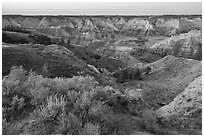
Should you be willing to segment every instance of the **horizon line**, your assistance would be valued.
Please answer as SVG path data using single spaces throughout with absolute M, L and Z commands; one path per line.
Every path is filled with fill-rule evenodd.
M 10 13 L 12 14 L 8 13 L 10 14 L 2 14 L 2 16 L 16 15 L 21 16 L 159 16 L 161 15 L 166 16 L 177 15 L 175 16 L 184 15 L 186 16 L 191 15 L 201 15 L 201 16 L 203 15 L 198 13 L 188 14 L 22 14 Z

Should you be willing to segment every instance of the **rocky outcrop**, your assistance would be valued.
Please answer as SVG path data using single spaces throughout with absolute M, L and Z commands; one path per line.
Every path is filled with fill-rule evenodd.
M 155 24 L 155 28 L 157 32 L 157 34 L 170 36 L 175 35 L 182 33 L 186 33 L 192 30 L 201 30 L 202 28 L 202 20 L 199 18 L 189 19 L 187 18 L 173 19 L 172 18 L 170 19 L 159 18 L 156 22 Z
M 159 18 L 155 24 L 155 28 L 156 28 L 158 34 L 167 35 L 175 35 L 177 31 L 179 28 L 179 20 L 177 19 L 169 19 L 165 20 L 164 18 Z
M 111 20 L 109 18 L 105 20 L 106 19 L 103 19 L 95 18 L 94 21 L 98 27 L 98 30 L 101 30 L 114 31 L 119 29 L 116 27 L 115 26 Z
M 116 27 L 120 29 L 122 29 L 122 28 L 126 23 L 126 22 L 122 17 L 120 18 L 113 18 L 113 21 Z
M 137 36 L 156 35 L 154 34 L 161 35 L 168 35 L 166 36 L 176 35 L 182 33 L 186 33 L 190 31 L 195 29 L 200 30 L 202 29 L 202 19 L 200 18 L 194 18 L 190 19 L 186 18 L 170 18 L 166 19 L 166 18 L 157 17 L 151 18 L 152 17 L 147 18 L 131 17 L 127 18 L 123 17 L 92 17 L 80 16 L 78 17 L 60 16 L 61 17 L 55 16 L 3 16 L 2 20 L 2 24 L 3 28 L 7 26 L 19 27 L 36 29 L 37 28 L 59 27 L 67 27 L 74 28 L 78 31 L 85 32 L 89 31 L 93 31 L 97 32 L 104 33 L 104 31 L 108 32 L 112 32 L 119 31 L 124 34 L 127 35 Z M 66 29 L 67 33 L 69 33 Z
M 150 31 L 153 31 L 154 29 L 152 25 L 150 24 L 148 20 L 133 18 L 135 19 L 131 19 L 124 25 L 123 30 L 131 30 L 133 31 L 129 33 L 131 34 L 131 33 L 136 36 L 139 35 L 145 36 L 149 34 L 146 34 Z
M 40 22 L 38 26 L 39 27 L 45 28 L 44 27 L 46 28 L 52 25 L 50 20 L 48 18 L 44 17 L 43 17 Z
M 94 24 L 92 24 L 94 23 L 90 21 L 92 20 L 86 20 L 85 19 L 84 24 L 81 29 L 84 31 L 92 31 L 96 30 L 96 28 Z
M 150 48 L 151 51 L 158 54 L 165 55 L 173 55 L 177 57 L 183 57 L 200 60 L 202 59 L 202 34 L 200 30 L 196 30 L 183 34 L 181 34 L 177 36 L 173 36 L 164 40 L 158 42 L 152 46 Z
M 201 30 L 202 28 L 202 20 L 200 18 L 196 18 L 192 19 L 183 18 L 179 20 L 179 33 L 186 33 L 192 30 Z
M 37 28 L 39 24 L 40 20 L 36 18 L 28 17 L 26 17 L 22 22 L 21 24 L 22 28 Z
M 16 27 L 20 27 L 22 26 L 18 23 L 17 22 L 14 18 L 8 17 L 4 18 L 2 20 L 2 28 L 4 28 L 8 26 Z

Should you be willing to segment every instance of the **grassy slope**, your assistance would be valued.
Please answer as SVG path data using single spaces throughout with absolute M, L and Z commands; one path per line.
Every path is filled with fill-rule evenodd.
M 202 66 L 200 61 L 193 60 L 189 60 L 184 58 L 177 58 L 172 56 L 168 56 L 149 65 L 153 68 L 153 72 L 152 72 L 148 75 L 144 75 L 142 81 L 131 81 L 122 85 L 121 86 L 121 87 L 126 88 L 143 88 L 145 93 L 144 93 L 146 97 L 147 103 L 155 109 L 161 107 L 161 104 L 167 104 L 171 102 L 176 96 L 184 90 L 189 83 L 202 74 L 201 70 Z
M 20 46 L 18 45 L 19 46 L 9 47 L 3 47 L 2 57 L 3 61 L 3 75 L 7 75 L 9 72 L 11 67 L 15 65 L 18 65 L 16 66 L 22 65 L 25 69 L 29 70 L 32 69 L 40 74 L 43 74 L 42 68 L 43 64 L 48 63 L 49 65 L 49 76 L 53 77 L 56 76 L 62 76 L 69 77 L 73 74 L 74 74 L 82 68 L 87 68 L 83 66 L 86 64 L 80 63 L 82 62 L 76 59 L 78 58 L 70 56 L 66 53 L 62 54 L 65 56 L 60 56 L 59 54 L 50 52 L 45 52 L 44 50 L 49 48 L 50 47 L 42 46 L 41 44 L 41 48 L 37 47 L 29 47 L 29 45 Z
M 106 76 L 102 74 L 99 74 L 95 72 L 90 68 L 86 64 L 91 64 L 95 66 L 96 67 L 104 67 L 111 71 L 112 71 L 119 68 L 118 67 L 123 65 L 124 64 L 119 61 L 113 60 L 106 57 L 100 57 L 100 59 L 97 58 L 99 54 L 95 54 L 91 51 L 86 49 L 77 48 L 73 48 L 71 52 L 65 48 L 66 47 L 55 45 L 50 45 L 46 46 L 42 45 L 34 45 L 28 44 L 24 45 L 18 44 L 4 44 L 3 47 L 2 57 L 3 61 L 2 65 L 3 71 L 3 76 L 8 75 L 11 67 L 14 66 L 23 66 L 26 70 L 30 70 L 31 69 L 39 74 L 50 77 L 71 77 L 75 75 L 90 75 L 95 77 L 97 81 L 101 83 L 102 84 L 108 84 L 113 85 L 112 80 Z M 48 64 L 48 71 L 46 71 L 42 68 L 44 64 Z M 72 51 L 74 51 L 75 55 L 74 54 Z
M 3 76 L 6 75 L 8 75 L 12 66 L 17 65 L 15 66 L 21 65 L 26 69 L 31 69 L 31 68 L 36 71 L 40 71 L 38 69 L 38 67 L 42 66 L 44 61 L 42 57 L 36 55 L 35 51 L 37 50 L 33 49 L 26 48 L 14 47 L 3 47 L 2 50 L 2 71 Z
M 71 46 L 73 47 L 67 48 L 69 49 L 80 59 L 84 61 L 89 64 L 93 65 L 97 68 L 105 68 L 111 72 L 115 71 L 116 70 L 120 67 L 122 68 L 125 67 L 124 63 L 122 63 L 122 61 L 112 59 L 102 56 L 98 55 L 100 54 L 95 53 L 91 50 L 87 48 L 83 47 L 79 47 L 75 46 L 77 47 Z
M 43 44 L 47 45 L 51 44 L 52 40 L 51 38 L 46 36 L 42 34 L 31 34 L 26 32 L 26 33 L 19 32 L 7 31 L 3 31 L 2 34 L 2 41 L 6 43 L 17 44 L 17 43 L 21 44 L 28 43 Z

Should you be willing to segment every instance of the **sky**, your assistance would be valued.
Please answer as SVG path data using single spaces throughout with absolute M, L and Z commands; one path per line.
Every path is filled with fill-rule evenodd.
M 90 2 L 81 3 L 83 2 L 78 3 L 68 2 L 67 3 L 63 2 L 56 3 L 54 2 L 44 2 L 46 3 L 38 2 L 32 2 L 34 3 L 26 2 L 3 2 L 2 5 L 2 11 L 3 15 L 6 14 L 13 14 L 34 15 L 61 15 L 59 14 L 68 15 L 145 15 L 178 14 L 202 14 L 202 3 L 200 2 L 107 2 L 109 3 L 102 2 L 98 3 Z

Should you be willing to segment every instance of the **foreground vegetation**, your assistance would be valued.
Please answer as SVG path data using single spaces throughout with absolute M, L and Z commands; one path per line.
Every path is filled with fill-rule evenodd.
M 163 121 L 155 114 L 154 110 L 149 108 L 145 100 L 145 94 L 139 93 L 139 91 L 136 98 L 130 95 L 128 90 L 120 91 L 110 86 L 101 86 L 93 77 L 87 76 L 75 76 L 71 78 L 48 78 L 38 75 L 31 71 L 29 72 L 24 70 L 21 66 L 19 67 L 14 66 L 8 76 L 5 76 L 2 82 L 2 115 L 3 113 L 2 130 L 4 135 L 15 135 L 19 134 L 28 135 L 49 135 L 53 134 L 68 135 L 112 135 L 145 134 L 198 134 L 200 133 L 195 133 L 193 129 L 185 126 L 182 122 L 177 119 L 170 121 Z M 177 128 L 182 132 L 176 131 L 175 127 L 179 127 L 182 125 L 187 128 L 181 129 Z M 188 132 L 187 129 L 191 129 Z
M 46 78 L 31 71 L 29 72 L 25 71 L 22 67 L 13 67 L 9 75 L 4 77 L 2 85 L 3 93 L 2 91 L 3 115 L 3 134 L 78 134 L 131 134 L 139 132 L 145 132 L 161 134 L 170 134 L 168 133 L 163 133 L 166 131 L 161 131 L 157 125 L 156 120 L 154 116 L 153 111 L 146 109 L 144 102 L 140 99 L 136 99 L 132 98 L 125 93 L 123 93 L 109 86 L 103 87 L 96 82 L 93 77 L 89 77 L 75 76 L 71 78 Z

